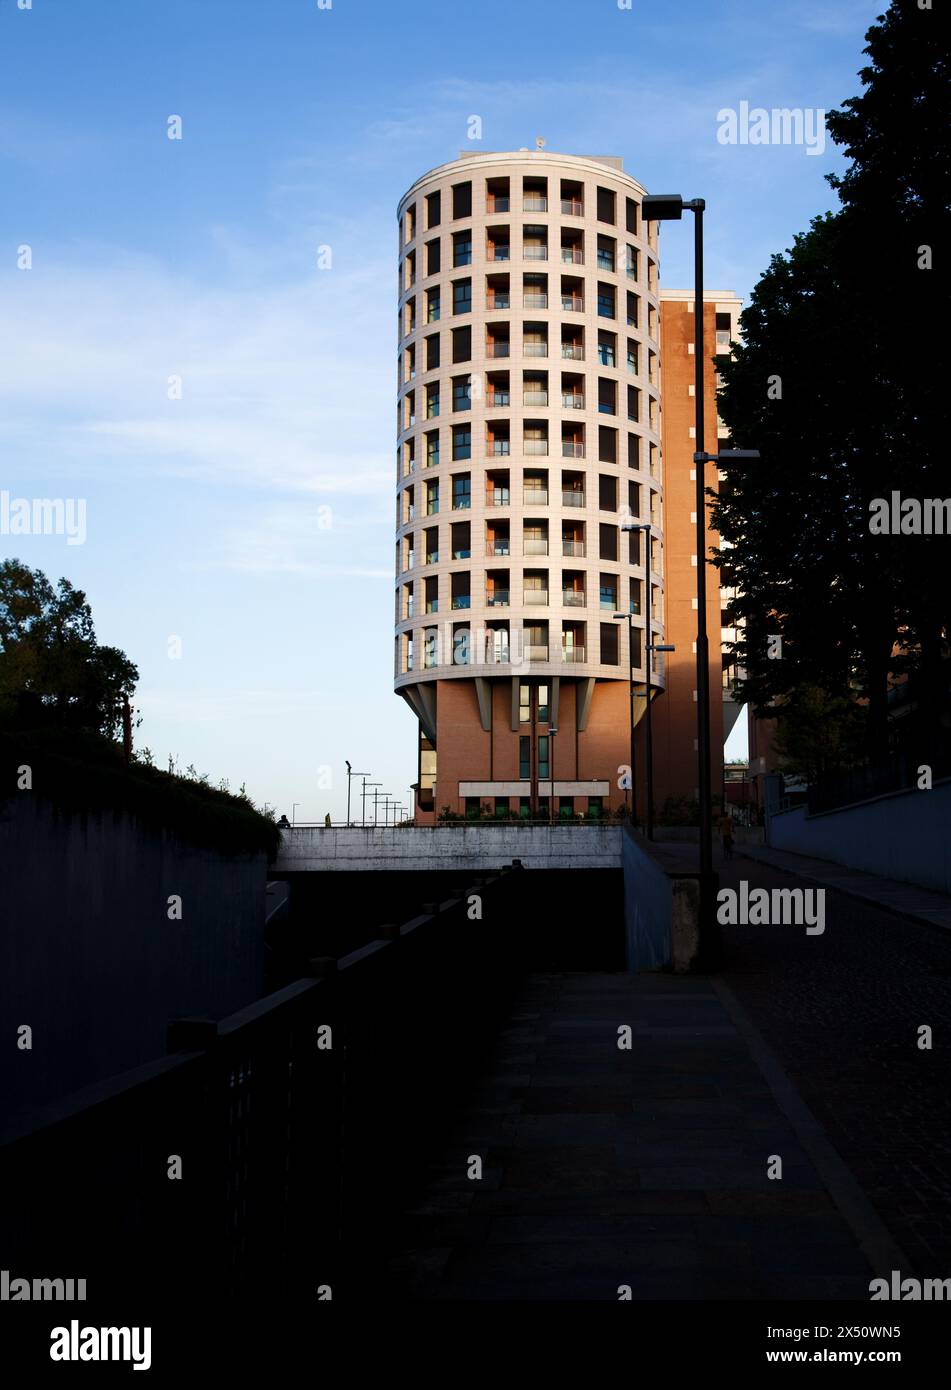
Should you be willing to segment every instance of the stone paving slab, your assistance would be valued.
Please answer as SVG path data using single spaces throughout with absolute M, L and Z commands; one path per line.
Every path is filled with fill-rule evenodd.
M 791 1120 L 774 1076 L 769 1080 L 750 1033 L 710 980 L 662 975 L 532 975 L 499 1039 L 496 1067 L 479 1079 L 459 1112 L 449 1117 L 449 1137 L 391 1232 L 388 1272 L 394 1297 L 467 1300 L 617 1299 L 619 1285 L 630 1284 L 635 1299 L 865 1298 L 874 1273 L 853 1203 L 848 1222 L 817 1164 L 814 1135 L 801 1142 L 801 1117 Z M 783 1159 L 782 1179 L 768 1178 L 770 1155 Z M 631 1050 L 617 1047 L 620 1025 L 632 1028 Z M 473 1154 L 483 1160 L 480 1180 L 466 1176 Z M 530 1036 L 532 1054 L 519 1050 Z

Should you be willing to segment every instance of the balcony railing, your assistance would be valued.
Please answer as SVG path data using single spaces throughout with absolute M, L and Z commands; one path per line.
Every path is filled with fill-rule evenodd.
M 585 606 L 586 597 L 584 590 L 577 590 L 569 589 L 562 591 L 562 601 L 564 606 L 570 606 L 581 607 Z
M 508 212 L 510 208 L 510 199 L 506 196 L 489 196 L 487 199 L 487 211 L 490 213 L 497 213 Z
M 453 610 L 469 609 L 471 605 L 471 596 L 467 594 L 465 595 L 456 595 L 452 597 L 451 606 Z
M 525 538 L 523 541 L 523 554 L 527 556 L 531 555 L 534 556 L 547 555 L 549 552 L 548 540 L 544 538 L 540 539 L 536 538 Z
M 582 312 L 584 307 L 583 295 L 563 294 L 561 297 L 561 303 L 563 311 Z
M 575 647 L 567 647 L 562 649 L 562 661 L 569 663 L 584 663 L 585 659 L 585 647 L 573 646 Z
M 510 259 L 510 247 L 507 245 L 497 245 L 489 244 L 487 247 L 486 257 L 487 261 L 494 262 L 508 262 Z
M 510 309 L 510 296 L 508 292 L 491 294 L 487 301 L 487 308 L 491 310 Z
M 506 506 L 510 505 L 510 495 L 508 489 L 496 489 L 494 490 L 488 490 L 486 494 L 486 502 L 488 506 Z
M 548 201 L 546 196 L 525 196 L 523 203 L 523 211 L 547 212 L 548 207 Z
M 584 557 L 586 552 L 585 542 L 562 539 L 562 555 L 565 557 Z
M 523 503 L 548 504 L 548 489 L 527 487 L 523 491 Z
M 547 293 L 539 292 L 528 292 L 523 295 L 523 307 L 528 308 L 548 308 L 548 297 Z
M 562 441 L 562 456 L 572 458 L 584 458 L 584 444 L 580 442 L 568 441 Z
M 716 330 L 716 347 L 729 347 L 730 341 L 730 332 L 727 330 Z
M 561 211 L 562 215 L 583 216 L 583 204 L 581 200 L 569 199 L 561 199 Z
M 548 357 L 548 346 L 547 342 L 528 341 L 524 343 L 523 348 L 524 357 Z
M 523 404 L 528 405 L 536 405 L 547 406 L 549 398 L 547 391 L 541 390 L 525 390 L 523 393 Z
M 524 648 L 525 654 L 530 661 L 547 661 L 549 658 L 549 649 L 547 645 L 541 644 L 526 644 Z
M 562 407 L 572 409 L 583 409 L 585 404 L 585 399 L 583 393 L 576 393 L 571 392 L 562 394 Z
M 510 442 L 508 439 L 500 440 L 490 440 L 488 443 L 488 450 L 491 455 L 496 456 L 506 456 L 510 454 Z
M 523 246 L 523 258 L 527 260 L 548 260 L 548 251 L 547 244 L 538 244 L 528 243 Z
M 496 590 L 487 594 L 487 606 L 509 606 L 510 600 L 510 595 L 508 590 Z
M 563 263 L 584 265 L 584 254 L 582 249 L 577 247 L 561 247 L 561 259 Z
M 487 556 L 493 557 L 508 557 L 510 553 L 509 544 L 509 540 L 507 539 L 487 540 L 485 552 Z
M 510 343 L 507 341 L 489 341 L 486 346 L 486 356 L 490 358 L 507 358 L 510 354 Z
M 523 603 L 527 606 L 547 606 L 549 599 L 548 589 L 525 589 L 523 592 Z
M 562 506 L 582 508 L 585 506 L 585 496 L 584 492 L 571 490 L 562 491 Z
M 548 441 L 545 439 L 534 439 L 530 438 L 523 441 L 523 452 L 526 455 L 541 456 L 548 456 Z
M 581 344 L 569 343 L 562 343 L 561 348 L 561 356 L 565 359 L 583 360 L 584 356 L 583 346 Z

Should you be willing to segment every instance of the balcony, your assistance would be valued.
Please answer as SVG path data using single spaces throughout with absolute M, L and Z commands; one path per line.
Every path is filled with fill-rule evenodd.
M 486 398 L 486 402 L 489 407 L 509 407 L 510 403 L 510 395 L 508 391 L 495 391 L 488 394 Z
M 523 211 L 530 212 L 547 212 L 548 208 L 548 202 L 547 197 L 535 195 L 525 197 L 523 203 Z
M 577 247 L 561 247 L 561 259 L 564 264 L 584 265 L 584 254 L 582 249 Z
M 569 199 L 561 199 L 561 213 L 564 215 L 579 216 L 583 216 L 583 204 L 581 200 Z
M 486 540 L 485 553 L 487 557 L 508 557 L 510 554 L 509 543 L 509 539 L 499 539 L 495 540 Z
M 531 661 L 548 661 L 549 657 L 549 649 L 547 645 L 539 644 L 525 644 L 524 651 L 527 659 Z
M 491 214 L 508 212 L 510 209 L 510 199 L 506 196 L 490 196 L 487 199 L 487 212 Z
M 548 606 L 549 594 L 547 589 L 525 589 L 523 592 L 523 603 L 527 606 Z
M 523 541 L 523 554 L 526 556 L 547 556 L 549 552 L 548 540 L 544 538 L 525 538 Z
M 506 439 L 489 440 L 488 451 L 492 456 L 508 456 L 510 453 L 510 441 Z
M 547 390 L 532 389 L 523 391 L 523 405 L 536 405 L 547 406 L 549 397 Z
M 561 297 L 562 310 L 570 312 L 583 312 L 584 304 L 582 295 L 568 294 L 563 294 Z
M 549 496 L 547 488 L 527 487 L 523 491 L 523 502 L 531 504 L 540 504 L 547 505 Z
M 508 590 L 495 590 L 487 594 L 487 606 L 491 607 L 496 606 L 509 606 L 510 600 L 510 594 Z
M 585 662 L 585 647 L 573 646 L 575 647 L 564 647 L 562 650 L 562 660 L 567 663 L 580 664 Z
M 523 346 L 523 354 L 527 357 L 548 357 L 548 346 L 547 342 L 541 341 L 526 341 Z
M 581 590 L 568 589 L 562 591 L 562 602 L 564 606 L 584 607 L 586 600 L 585 592 Z
M 561 355 L 563 359 L 584 360 L 584 355 L 583 345 L 575 343 L 562 343 L 561 348 Z
M 584 458 L 584 444 L 579 442 L 562 441 L 562 457 L 569 458 Z
M 586 547 L 584 542 L 563 539 L 562 544 L 562 555 L 565 557 L 575 557 L 584 558 L 586 553 Z
M 527 260 L 544 261 L 548 260 L 548 251 L 547 244 L 531 243 L 527 243 L 523 245 L 523 259 Z
M 498 244 L 488 243 L 486 253 L 486 260 L 492 262 L 508 262 L 510 259 L 510 245 L 499 243 Z
M 584 508 L 585 504 L 585 492 L 572 490 L 562 492 L 562 505 L 568 507 Z
M 584 409 L 585 401 L 583 393 L 573 392 L 562 393 L 562 407 L 568 409 Z
M 488 296 L 487 301 L 487 309 L 493 310 L 510 309 L 510 294 L 507 292 L 497 292 Z
M 547 439 L 526 438 L 523 442 L 523 454 L 535 456 L 548 456 L 548 443 Z
M 719 348 L 728 348 L 730 344 L 730 334 L 729 330 L 716 330 L 716 346 Z
M 523 308 L 536 308 L 547 309 L 548 305 L 548 297 L 547 293 L 541 292 L 526 292 L 523 296 Z
M 487 506 L 510 506 L 510 495 L 508 489 L 497 489 L 487 491 L 486 496 L 486 502 Z
M 510 341 L 489 341 L 486 346 L 486 356 L 489 358 L 508 358 L 510 355 Z

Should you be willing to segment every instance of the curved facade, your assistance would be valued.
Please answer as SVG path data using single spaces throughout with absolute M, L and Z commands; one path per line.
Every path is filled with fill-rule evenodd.
M 395 685 L 418 715 L 422 738 L 418 814 L 450 810 L 537 811 L 540 802 L 560 813 L 606 810 L 624 800 L 616 769 L 627 760 L 629 662 L 643 685 L 646 629 L 662 642 L 664 620 L 659 368 L 659 311 L 656 230 L 640 221 L 641 186 L 614 160 L 522 151 L 464 156 L 421 177 L 400 201 L 399 320 Z M 644 533 L 621 529 L 630 522 L 653 525 L 649 546 Z

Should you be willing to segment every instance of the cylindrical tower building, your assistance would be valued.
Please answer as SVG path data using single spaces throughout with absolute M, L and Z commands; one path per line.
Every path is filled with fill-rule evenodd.
M 464 155 L 421 176 L 400 201 L 399 320 L 395 687 L 418 716 L 420 749 L 416 818 L 425 823 L 447 808 L 453 813 L 598 815 L 625 803 L 618 770 L 629 763 L 629 668 L 644 695 L 647 632 L 659 643 L 664 633 L 659 366 L 659 314 L 656 227 L 640 221 L 641 185 L 623 171 L 622 160 L 525 151 Z M 662 688 L 665 675 L 657 663 L 652 687 Z

